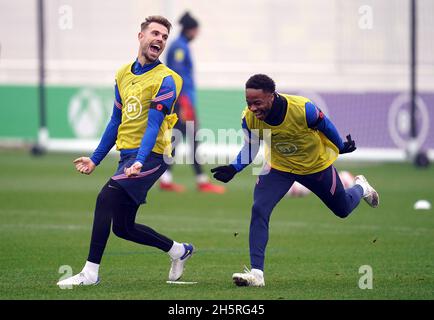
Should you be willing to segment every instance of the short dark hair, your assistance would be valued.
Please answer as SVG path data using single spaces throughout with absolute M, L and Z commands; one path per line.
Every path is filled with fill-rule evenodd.
M 251 76 L 246 83 L 246 89 L 250 88 L 253 89 L 261 89 L 265 92 L 274 93 L 276 88 L 275 87 L 275 82 L 268 76 L 264 74 L 256 74 L 252 76 Z
M 165 17 L 157 15 L 153 15 L 155 16 L 148 16 L 142 24 L 141 22 L 141 31 L 143 31 L 153 22 L 160 24 L 166 27 L 166 29 L 167 27 L 169 34 L 172 26 L 168 19 L 165 18 Z

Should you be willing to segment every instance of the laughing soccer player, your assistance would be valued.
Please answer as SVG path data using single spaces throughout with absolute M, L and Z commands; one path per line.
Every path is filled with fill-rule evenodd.
M 150 16 L 142 24 L 138 35 L 139 45 L 138 57 L 135 61 L 120 68 L 116 75 L 115 100 L 112 116 L 99 145 L 91 157 L 80 157 L 74 161 L 77 170 L 84 174 L 90 175 L 115 144 L 120 153 L 120 162 L 116 172 L 103 187 L 97 198 L 89 254 L 84 267 L 79 274 L 58 282 L 58 286 L 77 285 L 93 285 L 99 282 L 98 271 L 105 247 L 110 234 L 111 224 L 114 233 L 119 237 L 143 245 L 151 246 L 168 253 L 171 259 L 171 267 L 169 273 L 169 280 L 176 281 L 182 276 L 185 262 L 190 258 L 195 249 L 191 244 L 175 242 L 147 226 L 135 223 L 136 214 L 140 205 L 146 201 L 147 192 L 167 168 L 164 157 L 171 155 L 171 130 L 177 119 L 176 114 L 172 113 L 175 102 L 181 90 L 182 80 L 180 76 L 160 62 L 159 57 L 164 50 L 171 26 L 168 20 L 160 16 Z
M 274 81 L 266 75 L 258 74 L 251 77 L 246 84 L 246 94 L 247 108 L 243 111 L 242 126 L 246 133 L 245 144 L 235 160 L 230 165 L 213 168 L 214 178 L 226 183 L 245 167 L 252 162 L 259 148 L 259 140 L 263 139 L 266 144 L 266 155 L 270 155 L 270 161 L 265 166 L 255 186 L 249 237 L 251 270 L 247 270 L 243 273 L 235 273 L 232 277 L 235 284 L 239 286 L 264 286 L 264 267 L 265 253 L 269 232 L 269 220 L 273 209 L 296 180 L 315 193 L 336 216 L 345 219 L 357 206 L 362 198 L 372 207 L 377 207 L 379 203 L 379 196 L 362 175 L 355 177 L 355 185 L 345 191 L 333 163 L 340 154 L 352 152 L 356 149 L 355 143 L 349 134 L 344 142 L 332 122 L 308 99 L 303 97 L 277 93 Z M 267 144 L 266 130 L 271 130 L 271 142 Z M 254 133 L 258 134 L 258 138 L 251 138 Z

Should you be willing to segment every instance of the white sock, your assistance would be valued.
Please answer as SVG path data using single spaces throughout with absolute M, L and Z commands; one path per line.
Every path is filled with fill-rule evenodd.
M 167 170 L 161 175 L 160 180 L 161 182 L 166 183 L 172 183 L 173 179 L 172 174 L 169 170 Z
M 251 269 L 251 272 L 261 277 L 263 277 L 263 271 L 259 269 Z
M 196 182 L 199 184 L 205 183 L 209 182 L 209 179 L 207 175 L 203 174 L 200 174 L 196 176 Z
M 172 259 L 177 259 L 181 257 L 185 252 L 185 249 L 182 243 L 179 243 L 175 241 L 173 241 L 173 244 L 171 248 L 168 252 L 168 253 Z
M 96 281 L 98 277 L 99 269 L 99 264 L 94 263 L 87 261 L 86 262 L 84 268 L 83 266 L 82 272 L 86 274 L 89 278 L 89 280 Z

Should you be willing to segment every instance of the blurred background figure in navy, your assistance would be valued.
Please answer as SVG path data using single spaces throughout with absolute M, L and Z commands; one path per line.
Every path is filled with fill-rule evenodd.
M 187 123 L 194 128 L 194 137 L 198 127 L 196 92 L 196 88 L 194 80 L 194 66 L 189 45 L 197 36 L 199 32 L 199 22 L 187 12 L 179 20 L 182 29 L 178 38 L 170 45 L 167 56 L 167 66 L 179 74 L 183 79 L 183 85 L 181 93 L 175 106 L 175 111 L 178 115 L 179 120 L 174 128 L 180 130 L 185 138 L 187 130 Z M 196 178 L 196 182 L 198 191 L 205 192 L 216 193 L 220 194 L 225 192 L 225 187 L 213 184 L 209 180 L 208 176 L 204 174 L 201 166 L 196 160 L 197 141 L 190 141 L 190 152 L 193 152 L 194 163 L 192 164 Z M 171 166 L 169 166 L 167 170 L 160 178 L 160 188 L 167 191 L 184 192 L 185 188 L 184 186 L 173 182 Z M 175 141 L 173 147 L 175 153 L 175 148 L 179 141 Z

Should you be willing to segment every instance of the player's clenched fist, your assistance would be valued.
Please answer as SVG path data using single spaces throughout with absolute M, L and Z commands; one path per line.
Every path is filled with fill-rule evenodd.
M 78 171 L 83 174 L 87 174 L 88 175 L 92 173 L 96 167 L 93 161 L 88 157 L 79 157 L 73 161 L 77 170 Z

